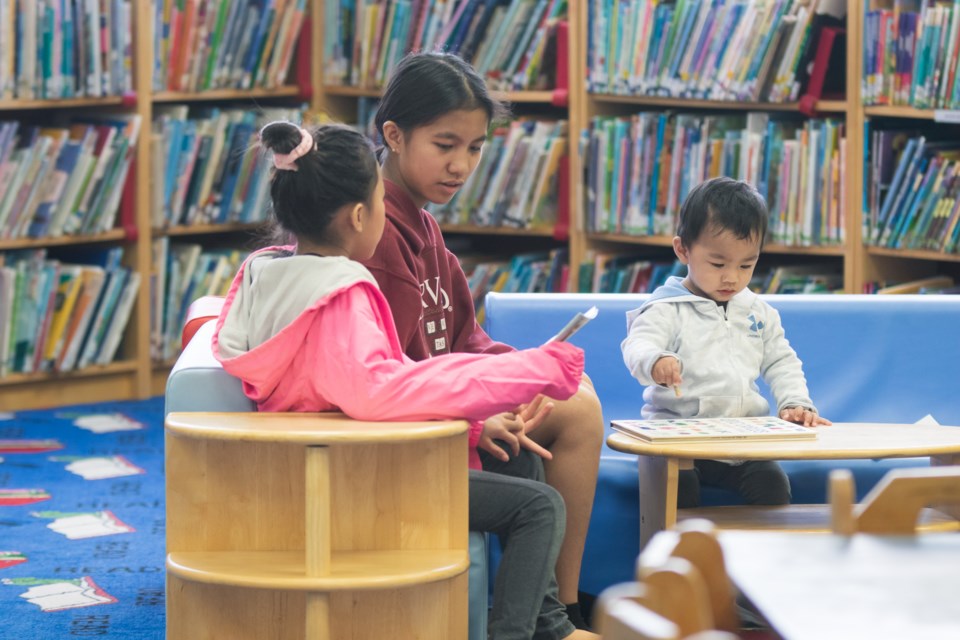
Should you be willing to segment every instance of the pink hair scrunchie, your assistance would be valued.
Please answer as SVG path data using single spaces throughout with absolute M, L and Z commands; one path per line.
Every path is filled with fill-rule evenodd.
M 295 161 L 299 158 L 307 154 L 315 148 L 315 142 L 311 134 L 305 129 L 299 128 L 302 138 L 300 143 L 291 152 L 284 154 L 274 154 L 274 164 L 277 170 L 284 170 L 297 171 L 298 169 Z

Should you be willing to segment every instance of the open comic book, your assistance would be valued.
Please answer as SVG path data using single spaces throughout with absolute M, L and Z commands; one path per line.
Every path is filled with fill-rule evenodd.
M 701 418 L 666 420 L 615 420 L 610 423 L 614 430 L 647 442 L 655 443 L 670 442 L 684 442 L 695 443 L 740 440 L 792 440 L 815 439 L 818 433 L 814 429 L 791 423 L 775 417 L 751 417 L 747 418 Z

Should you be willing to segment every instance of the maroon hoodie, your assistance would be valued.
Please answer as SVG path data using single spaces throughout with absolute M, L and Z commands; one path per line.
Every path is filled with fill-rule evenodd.
M 501 353 L 514 350 L 510 346 L 493 341 L 476 322 L 474 305 L 466 278 L 455 255 L 446 249 L 438 223 L 427 211 L 418 208 L 400 186 L 385 179 L 385 206 L 387 223 L 375 254 L 365 265 L 376 279 L 391 308 L 401 344 L 407 356 L 416 361 L 447 353 Z

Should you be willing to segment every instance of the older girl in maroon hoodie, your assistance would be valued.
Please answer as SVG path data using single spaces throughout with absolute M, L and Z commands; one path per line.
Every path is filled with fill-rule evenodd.
M 477 167 L 490 124 L 503 114 L 503 107 L 490 97 L 482 79 L 467 63 L 449 53 L 410 54 L 398 64 L 388 84 L 376 116 L 376 126 L 386 145 L 381 159 L 385 181 L 386 228 L 374 256 L 364 263 L 375 277 L 391 306 L 401 343 L 407 355 L 416 361 L 452 353 L 502 353 L 513 348 L 493 341 L 478 324 L 468 283 L 455 255 L 446 248 L 437 222 L 423 208 L 428 202 L 447 203 Z M 501 422 L 530 436 L 524 439 L 525 448 L 543 456 L 546 481 L 561 493 L 567 508 L 566 534 L 557 565 L 559 596 L 577 627 L 584 627 L 577 602 L 580 566 L 594 496 L 603 429 L 600 403 L 587 378 L 571 400 L 546 404 L 544 411 L 523 410 L 491 417 L 488 422 Z M 485 470 L 534 478 L 540 461 L 531 462 L 527 452 L 505 465 L 481 453 Z

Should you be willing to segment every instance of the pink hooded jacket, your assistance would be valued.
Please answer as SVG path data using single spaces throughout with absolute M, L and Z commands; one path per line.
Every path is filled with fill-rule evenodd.
M 342 411 L 355 419 L 393 421 L 465 418 L 472 421 L 470 468 L 480 468 L 475 446 L 479 440 L 484 419 L 532 400 L 539 393 L 564 400 L 576 393 L 583 371 L 583 351 L 567 343 L 554 343 L 539 348 L 496 355 L 456 354 L 414 362 L 403 354 L 387 302 L 366 267 L 348 258 L 293 254 L 293 247 L 270 247 L 249 256 L 232 283 L 213 338 L 213 351 L 228 372 L 242 380 L 245 394 L 256 402 L 260 411 Z

